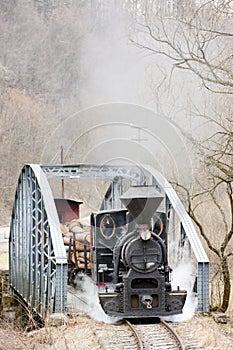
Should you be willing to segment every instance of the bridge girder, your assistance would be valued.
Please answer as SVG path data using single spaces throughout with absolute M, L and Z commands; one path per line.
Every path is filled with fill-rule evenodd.
M 10 282 L 12 289 L 16 292 L 38 313 L 43 316 L 47 312 L 65 312 L 67 308 L 67 260 L 58 217 L 51 189 L 48 180 L 50 178 L 78 179 L 82 178 L 111 179 L 110 189 L 106 194 L 101 209 L 118 208 L 122 205 L 119 198 L 122 194 L 131 184 L 146 185 L 155 185 L 159 191 L 164 194 L 164 210 L 169 218 L 170 234 L 174 240 L 178 229 L 178 251 L 175 251 L 175 263 L 182 259 L 184 248 L 186 246 L 191 256 L 192 251 L 197 261 L 197 281 L 198 311 L 203 312 L 209 311 L 209 261 L 191 220 L 173 188 L 159 172 L 150 166 L 125 166 L 82 164 L 72 165 L 42 166 L 33 164 L 25 166 L 22 170 L 19 179 L 13 208 L 9 244 Z
M 13 290 L 19 294 L 27 303 L 30 307 L 43 317 L 46 312 L 64 312 L 66 308 L 67 282 L 67 261 L 57 213 L 50 187 L 47 180 L 46 176 L 39 165 L 26 165 L 21 172 L 18 182 L 13 209 L 9 241 L 9 254 L 10 284 Z

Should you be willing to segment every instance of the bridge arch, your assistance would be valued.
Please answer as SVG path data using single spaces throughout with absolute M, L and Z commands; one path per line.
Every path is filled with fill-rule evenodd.
M 164 195 L 163 209 L 168 219 L 169 224 L 168 231 L 172 244 L 172 248 L 170 251 L 170 259 L 169 259 L 173 266 L 179 265 L 185 256 L 191 258 L 192 254 L 196 261 L 196 278 L 194 282 L 198 300 L 197 310 L 201 312 L 209 312 L 209 260 L 195 229 L 194 225 L 190 217 L 186 211 L 182 203 L 173 187 L 159 171 L 149 165 L 141 165 L 143 184 L 148 185 L 153 185 Z M 120 205 L 120 197 L 124 191 L 124 184 L 121 178 L 116 177 L 107 191 L 102 204 L 102 209 L 113 209 Z
M 10 285 L 14 292 L 18 293 L 27 303 L 36 312 L 43 317 L 46 312 L 64 312 L 66 307 L 67 262 L 58 216 L 50 187 L 48 182 L 46 176 L 39 165 L 25 165 L 20 174 L 16 191 L 12 214 L 9 242 L 9 255 Z
M 175 191 L 166 179 L 155 169 L 149 165 L 131 166 L 82 164 L 70 165 L 54 165 L 46 166 L 33 164 L 24 166 L 19 177 L 13 208 L 9 242 L 10 285 L 13 291 L 20 295 L 30 307 L 43 317 L 46 312 L 67 312 L 67 262 L 65 249 L 62 237 L 58 215 L 49 182 L 50 178 L 78 180 L 84 178 L 91 178 L 103 180 L 110 180 L 111 184 L 103 199 L 101 209 L 119 209 L 122 205 L 120 197 L 131 184 L 146 185 L 155 185 L 160 192 L 164 194 L 163 208 L 169 220 L 170 233 L 177 242 L 177 249 L 173 251 L 176 262 L 181 259 L 185 248 L 196 260 L 196 288 L 198 299 L 198 311 L 203 312 L 209 311 L 209 261 L 191 220 L 184 208 Z

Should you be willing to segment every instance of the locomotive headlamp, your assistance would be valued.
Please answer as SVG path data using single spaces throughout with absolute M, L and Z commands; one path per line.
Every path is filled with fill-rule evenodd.
M 143 230 L 142 232 L 141 230 L 140 237 L 141 239 L 145 241 L 152 239 L 151 238 L 151 232 L 148 230 Z

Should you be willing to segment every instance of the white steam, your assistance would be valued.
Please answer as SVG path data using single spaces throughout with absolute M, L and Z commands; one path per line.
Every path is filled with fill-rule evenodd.
M 83 312 L 89 315 L 93 319 L 97 321 L 102 322 L 109 324 L 113 324 L 119 321 L 121 318 L 108 316 L 103 310 L 100 304 L 98 294 L 98 289 L 89 276 L 84 276 L 82 280 L 79 284 L 79 289 L 75 290 L 72 288 L 68 288 L 68 304 L 71 311 L 76 312 Z
M 98 321 L 101 321 L 105 323 L 111 323 L 109 324 L 115 323 L 120 320 L 120 318 L 108 316 L 103 310 L 99 302 L 98 291 L 98 289 L 91 279 L 86 276 L 84 280 L 83 289 L 86 296 L 90 301 L 87 312 L 92 318 Z
M 178 322 L 179 322 L 191 319 L 194 315 L 197 305 L 197 301 L 198 303 L 197 297 L 195 293 L 193 293 L 194 278 L 192 265 L 191 261 L 184 261 L 186 262 L 181 262 L 178 266 L 173 269 L 172 280 L 172 289 L 176 290 L 179 285 L 180 290 L 186 290 L 187 292 L 187 296 L 185 304 L 183 309 L 183 313 L 181 314 L 162 318 L 167 321 Z
M 122 319 L 118 317 L 112 317 L 106 314 L 103 310 L 99 302 L 98 289 L 89 276 L 84 276 L 82 280 L 79 284 L 80 288 L 76 290 L 69 288 L 68 295 L 68 305 L 70 305 L 71 310 L 76 311 L 83 312 L 87 314 L 93 319 L 102 322 L 110 324 L 118 323 L 117 322 Z M 183 310 L 182 314 L 164 317 L 162 317 L 165 321 L 179 322 L 191 319 L 194 315 L 197 305 L 197 299 L 196 294 L 192 292 L 194 281 L 194 279 L 191 262 L 183 262 L 176 267 L 173 271 L 172 285 L 172 289 L 176 290 L 179 285 L 180 290 L 187 290 L 187 296 L 185 304 Z
M 152 100 L 152 95 L 147 74 L 148 60 L 144 53 L 129 41 L 129 28 L 132 20 L 125 14 L 116 14 L 113 8 L 108 15 L 108 18 L 104 18 L 96 22 L 92 32 L 85 36 L 82 47 L 83 53 L 81 65 L 83 74 L 86 78 L 82 85 L 81 96 L 82 107 L 90 106 L 117 101 L 141 104 Z

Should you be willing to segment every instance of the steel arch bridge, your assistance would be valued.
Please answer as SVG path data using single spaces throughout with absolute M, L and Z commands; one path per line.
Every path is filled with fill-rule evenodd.
M 44 317 L 46 313 L 61 312 L 67 312 L 67 281 L 68 265 L 58 215 L 49 181 L 51 179 L 70 179 L 93 178 L 103 180 L 110 180 L 110 186 L 103 199 L 101 209 L 121 209 L 120 197 L 132 184 L 143 185 L 154 185 L 164 195 L 163 208 L 169 220 L 169 231 L 170 239 L 173 243 L 173 247 L 170 251 L 170 258 L 176 266 L 187 255 L 196 261 L 196 279 L 198 302 L 198 311 L 203 312 L 209 311 L 209 261 L 191 220 L 184 208 L 175 191 L 165 178 L 156 170 L 149 165 L 131 166 L 101 165 L 86 164 L 45 166 L 32 164 L 24 166 L 20 174 L 16 191 L 12 214 L 9 243 L 9 260 L 10 284 L 12 291 L 16 293 L 38 314 Z

